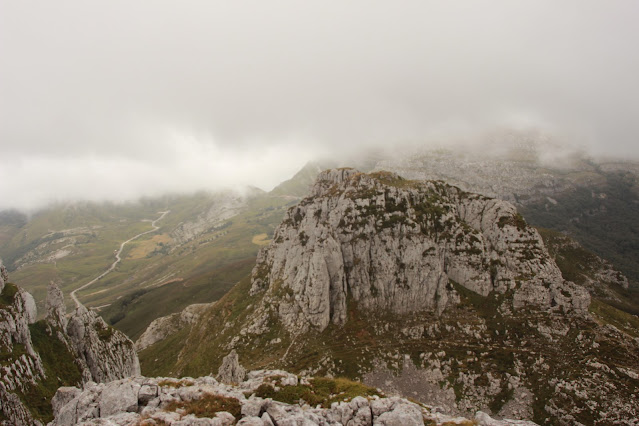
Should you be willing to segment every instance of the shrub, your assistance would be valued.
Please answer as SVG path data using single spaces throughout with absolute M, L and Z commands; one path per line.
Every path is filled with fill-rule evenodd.
M 283 386 L 277 391 L 272 385 L 264 383 L 257 388 L 255 393 L 257 397 L 268 398 L 290 404 L 295 404 L 302 400 L 312 406 L 321 405 L 327 409 L 332 403 L 346 400 L 350 400 L 358 396 L 365 396 L 381 395 L 377 390 L 356 382 L 341 378 L 336 379 L 322 378 L 315 378 L 310 380 L 310 385 Z
M 9 306 L 13 304 L 15 297 L 15 295 L 18 291 L 18 287 L 15 285 L 7 282 L 0 296 L 0 306 Z
M 238 421 L 241 417 L 241 403 L 235 398 L 206 393 L 200 399 L 189 401 L 175 401 L 170 403 L 165 409 L 167 411 L 174 411 L 178 409 L 182 409 L 185 410 L 186 414 L 194 414 L 196 417 L 209 418 L 215 417 L 216 413 L 225 411 L 231 413 Z

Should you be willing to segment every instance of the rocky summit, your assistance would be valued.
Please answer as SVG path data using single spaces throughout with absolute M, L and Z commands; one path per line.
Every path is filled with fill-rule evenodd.
M 389 172 L 361 173 L 352 169 L 335 169 L 320 173 L 309 196 L 288 210 L 270 245 L 261 251 L 251 277 L 237 284 L 223 299 L 202 311 L 197 320 L 172 337 L 156 342 L 139 354 L 147 371 L 189 375 L 211 374 L 229 351 L 234 350 L 250 369 L 281 368 L 304 375 L 341 376 L 359 379 L 382 390 L 436 406 L 447 413 L 471 416 L 479 410 L 496 417 L 526 419 L 542 424 L 605 423 L 624 422 L 638 417 L 639 359 L 639 336 L 636 318 L 590 297 L 589 291 L 601 284 L 591 280 L 587 287 L 567 280 L 536 229 L 529 226 L 511 203 L 464 191 L 439 181 L 409 181 Z
M 383 172 L 367 175 L 352 169 L 337 169 L 321 173 L 310 197 L 288 212 L 283 224 L 275 233 L 274 244 L 259 257 L 250 292 L 255 293 L 265 290 L 278 300 L 278 316 L 287 329 L 297 331 L 312 328 L 322 331 L 331 323 L 340 325 L 346 322 L 348 296 L 364 311 L 382 311 L 400 315 L 427 310 L 440 314 L 449 306 L 459 304 L 458 294 L 450 283 L 454 282 L 482 296 L 512 292 L 512 309 L 528 305 L 556 310 L 584 312 L 591 301 L 585 290 L 563 280 L 559 269 L 550 258 L 537 231 L 528 226 L 510 203 L 467 193 L 442 183 L 407 181 L 396 175 Z M 285 297 L 279 297 L 282 289 Z

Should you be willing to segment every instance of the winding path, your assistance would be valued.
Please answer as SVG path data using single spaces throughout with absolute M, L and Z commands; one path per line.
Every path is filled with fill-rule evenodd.
M 171 210 L 160 212 L 161 213 L 160 217 L 151 222 L 153 229 L 140 233 L 129 239 L 125 241 L 121 244 L 119 249 L 115 255 L 116 259 L 110 267 L 96 278 L 76 289 L 71 292 L 70 295 L 77 307 L 83 306 L 82 305 L 75 293 L 90 286 L 114 270 L 117 265 L 121 260 L 120 256 L 126 244 L 146 234 L 157 231 L 160 228 L 155 224 L 165 217 Z

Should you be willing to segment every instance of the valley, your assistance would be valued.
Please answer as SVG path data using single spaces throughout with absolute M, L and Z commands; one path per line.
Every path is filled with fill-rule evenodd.
M 151 222 L 152 230 L 147 231 L 140 233 L 125 241 L 121 244 L 119 249 L 115 254 L 116 259 L 112 265 L 104 272 L 100 275 L 87 283 L 76 289 L 69 294 L 77 307 L 81 304 L 76 295 L 77 292 L 89 287 L 97 281 L 103 278 L 109 273 L 113 271 L 117 265 L 122 260 L 120 256 L 126 244 L 137 239 L 142 236 L 161 229 L 155 224 L 167 215 L 170 211 L 161 212 L 160 218 L 156 219 Z M 102 308 L 106 306 L 102 306 L 98 308 Z
M 472 418 L 478 410 L 500 418 L 532 419 L 539 424 L 577 421 L 588 425 L 635 416 L 636 365 L 639 361 L 639 330 L 634 227 L 637 178 L 631 164 L 598 163 L 576 156 L 569 165 L 544 166 L 534 150 L 515 149 L 496 159 L 468 158 L 446 151 L 412 153 L 401 159 L 367 157 L 364 165 L 369 174 L 346 168 L 323 171 L 323 166 L 312 163 L 268 193 L 256 190 L 171 196 L 118 205 L 89 203 L 52 207 L 28 218 L 7 211 L 0 215 L 1 254 L 13 280 L 33 292 L 41 317 L 47 312 L 44 291 L 50 281 L 61 286 L 67 307 L 84 305 L 135 342 L 144 376 L 199 377 L 215 372 L 231 349 L 238 352 L 241 363 L 252 371 L 284 369 L 301 377 L 344 377 L 362 382 L 391 395 L 401 395 L 463 418 Z

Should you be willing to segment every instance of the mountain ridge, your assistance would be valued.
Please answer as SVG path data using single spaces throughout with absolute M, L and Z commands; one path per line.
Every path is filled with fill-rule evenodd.
M 536 230 L 530 228 L 509 203 L 466 192 L 439 182 L 411 182 L 389 173 L 361 174 L 351 169 L 327 171 L 315 184 L 312 195 L 289 209 L 270 246 L 261 251 L 251 280 L 245 279 L 199 317 L 196 323 L 164 341 L 160 341 L 140 353 L 144 370 L 156 373 L 169 370 L 178 375 L 199 375 L 215 367 L 229 350 L 235 349 L 251 368 L 283 368 L 307 374 L 347 376 L 389 387 L 415 399 L 427 398 L 453 413 L 468 413 L 481 408 L 492 415 L 532 419 L 539 423 L 624 419 L 634 417 L 635 364 L 639 359 L 639 341 L 633 328 L 614 328 L 584 288 L 565 281 Z M 451 272 L 447 283 L 432 281 L 447 297 L 420 299 L 425 310 L 393 309 L 393 295 L 410 294 L 410 286 L 419 282 L 406 273 L 412 260 L 431 258 L 425 271 Z M 389 266 L 386 283 L 378 287 L 379 294 L 390 295 L 387 313 L 378 303 L 365 276 L 368 263 L 377 259 Z M 361 253 L 355 248 L 343 263 L 334 260 L 332 253 L 339 252 L 337 240 L 347 247 L 366 247 Z M 330 293 L 351 279 L 345 298 Z M 428 200 L 418 221 L 416 214 L 420 199 Z M 419 387 L 405 387 L 419 376 Z M 428 250 L 426 241 L 435 241 L 435 251 Z M 420 256 L 405 256 L 406 246 Z M 408 300 L 410 309 L 411 297 L 399 296 L 396 301 Z M 607 383 L 615 383 L 616 391 L 607 390 Z M 586 402 L 597 401 L 597 410 Z

